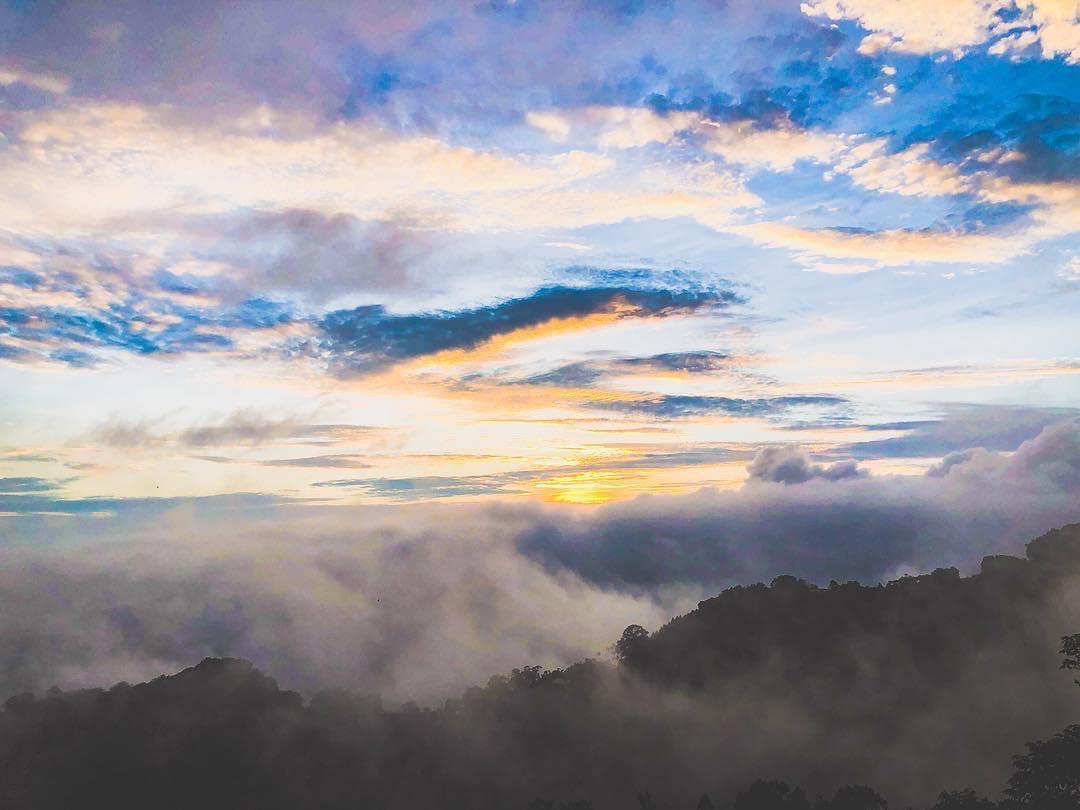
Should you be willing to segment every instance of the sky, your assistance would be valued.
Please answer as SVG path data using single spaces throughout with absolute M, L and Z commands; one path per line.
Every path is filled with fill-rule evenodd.
M 605 633 L 641 606 L 642 587 L 673 593 L 792 570 L 827 581 L 832 572 L 872 579 L 949 564 L 969 565 L 1080 514 L 1080 18 L 1072 0 L 847 0 L 510 2 L 139 3 L 8 2 L 0 7 L 0 547 L 85 557 L 112 540 L 153 541 L 162 561 L 174 559 L 160 544 L 185 532 L 204 550 L 287 525 L 310 540 L 389 523 L 416 539 L 473 520 L 507 543 L 500 549 L 568 599 L 618 594 L 619 608 L 596 608 Z M 471 538 L 444 541 L 490 564 Z

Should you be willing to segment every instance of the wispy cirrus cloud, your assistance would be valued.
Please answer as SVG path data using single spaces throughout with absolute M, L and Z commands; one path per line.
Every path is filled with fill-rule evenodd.
M 746 417 L 775 415 L 801 408 L 821 408 L 832 409 L 846 405 L 849 401 L 841 397 L 825 395 L 782 396 L 748 399 L 706 395 L 677 395 L 673 394 L 630 398 L 610 402 L 596 401 L 589 404 L 594 407 L 631 413 L 637 413 L 661 419 L 668 419 L 715 414 Z
M 154 421 L 127 421 L 120 419 L 110 419 L 98 426 L 84 439 L 103 445 L 120 449 L 151 448 L 169 445 L 184 448 L 201 448 L 231 446 L 250 447 L 284 442 L 289 443 L 320 445 L 331 444 L 367 438 L 380 429 L 372 426 L 348 424 L 319 423 L 292 417 L 274 419 L 252 410 L 240 410 L 220 420 L 171 429 Z

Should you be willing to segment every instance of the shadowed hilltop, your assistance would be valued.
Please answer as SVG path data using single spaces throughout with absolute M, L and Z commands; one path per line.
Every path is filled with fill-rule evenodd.
M 0 715 L 0 806 L 11 810 L 65 808 L 477 808 L 700 810 L 876 810 L 912 806 L 957 810 L 1028 807 L 1049 810 L 1080 807 L 1080 727 L 1064 726 L 1078 715 L 1080 692 L 1062 666 L 1078 666 L 1080 619 L 1080 523 L 1032 540 L 1025 559 L 991 556 L 971 578 L 949 568 L 871 588 L 854 582 L 818 587 L 785 575 L 765 584 L 731 588 L 652 633 L 632 625 L 614 645 L 616 664 L 588 660 L 558 671 L 526 666 L 435 708 L 384 708 L 377 698 L 338 692 L 317 693 L 307 701 L 239 659 L 209 659 L 179 673 L 138 685 L 10 697 Z

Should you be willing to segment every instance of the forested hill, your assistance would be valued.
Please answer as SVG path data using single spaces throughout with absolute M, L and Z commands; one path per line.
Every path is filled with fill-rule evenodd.
M 433 709 L 382 707 L 377 699 L 340 692 L 319 694 L 306 701 L 243 661 L 219 658 L 145 684 L 11 697 L 0 714 L 0 807 L 7 809 L 335 808 L 499 810 L 561 808 L 809 810 L 820 793 L 817 810 L 873 810 L 934 805 L 940 792 L 972 788 L 1009 808 L 1080 808 L 1080 729 L 1066 725 L 1080 718 L 1080 690 L 1060 667 L 1063 651 L 1075 663 L 1080 639 L 1061 639 L 1080 630 L 1080 526 L 1074 525 L 1032 541 L 1026 559 L 989 558 L 978 575 L 964 578 L 951 569 L 870 588 L 853 583 L 817 588 L 789 577 L 725 592 L 651 634 L 631 627 L 615 645 L 620 663 L 583 662 L 559 671 L 526 666 Z M 974 794 L 955 792 L 935 806 L 986 810 Z M 1013 766 L 1012 757 L 1038 738 L 1049 740 Z
M 964 579 L 954 567 L 919 576 L 907 576 L 873 588 L 850 582 L 819 587 L 790 576 L 779 576 L 770 583 L 735 587 L 700 603 L 695 611 L 674 619 L 649 637 L 641 627 L 630 627 L 616 646 L 624 664 L 636 672 L 666 683 L 699 687 L 763 668 L 781 679 L 799 681 L 814 679 L 833 685 L 852 684 L 869 678 L 877 689 L 921 688 L 927 678 L 944 682 L 959 675 L 978 656 L 1002 655 L 1052 669 L 1057 649 L 1046 643 L 1069 628 L 1055 623 L 1057 611 L 1075 609 L 1080 593 L 1066 587 L 1080 572 L 1080 523 L 1051 531 L 1027 545 L 1027 559 L 1005 556 L 985 557 L 979 573 Z

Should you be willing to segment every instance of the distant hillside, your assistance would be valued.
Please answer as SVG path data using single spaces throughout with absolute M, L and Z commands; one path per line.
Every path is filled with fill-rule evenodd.
M 836 686 L 872 681 L 875 689 L 905 690 L 928 678 L 945 682 L 960 674 L 976 652 L 985 657 L 995 650 L 1039 666 L 1053 667 L 1055 649 L 1047 646 L 1044 628 L 1052 636 L 1069 627 L 1039 626 L 1044 620 L 1053 625 L 1056 608 L 1068 612 L 1080 595 L 1060 588 L 1080 573 L 1080 523 L 1052 531 L 1028 544 L 1026 560 L 1008 556 L 985 557 L 979 574 L 963 579 L 954 567 L 919 576 L 908 576 L 874 588 L 851 582 L 821 588 L 790 576 L 778 576 L 770 585 L 737 586 L 699 604 L 697 609 L 668 623 L 650 637 L 631 630 L 618 645 L 624 664 L 638 673 L 664 683 L 699 687 L 766 667 L 778 678 L 799 682 L 818 680 Z
M 374 698 L 338 693 L 319 693 L 306 702 L 243 660 L 209 659 L 178 674 L 135 686 L 11 697 L 0 712 L 0 807 L 6 810 L 226 808 L 533 808 L 586 807 L 654 810 L 734 805 L 738 810 L 801 810 L 800 795 L 766 785 L 736 796 L 758 777 L 779 778 L 829 796 L 846 783 L 870 784 L 896 806 L 930 806 L 940 790 L 970 787 L 998 796 L 1025 741 L 1049 737 L 1080 716 L 1080 691 L 1059 667 L 1061 636 L 1080 631 L 1080 524 L 1049 533 L 1029 544 L 1026 559 L 989 557 L 975 577 L 944 570 L 871 588 L 848 582 L 820 589 L 792 578 L 730 589 L 653 633 L 630 627 L 616 645 L 619 665 L 585 662 L 555 672 L 527 666 L 434 709 L 386 709 Z M 847 791 L 821 810 L 877 810 L 873 791 Z M 1062 761 L 1080 777 L 1079 731 Z

